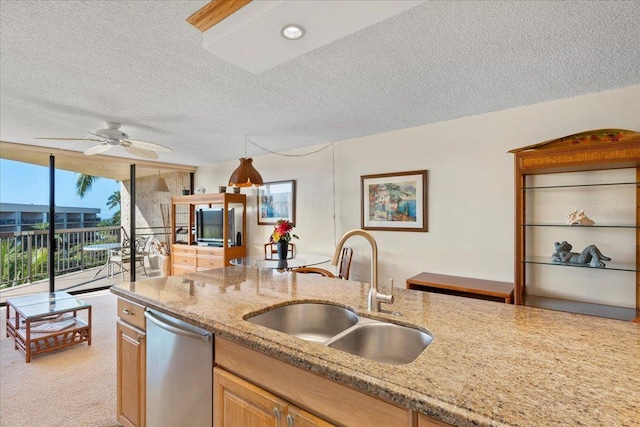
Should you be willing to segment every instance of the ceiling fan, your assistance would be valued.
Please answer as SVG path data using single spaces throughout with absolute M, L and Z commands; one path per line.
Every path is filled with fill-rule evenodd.
M 34 139 L 81 141 L 94 141 L 100 143 L 87 148 L 84 152 L 85 155 L 93 155 L 105 152 L 115 146 L 120 146 L 127 152 L 136 156 L 151 159 L 158 159 L 156 151 L 167 152 L 172 150 L 168 148 L 157 144 L 139 140 L 130 139 L 128 135 L 120 130 L 121 123 L 111 122 L 106 122 L 106 127 L 93 132 L 87 132 L 98 138 L 89 138 L 87 137 L 77 138 L 38 137 Z

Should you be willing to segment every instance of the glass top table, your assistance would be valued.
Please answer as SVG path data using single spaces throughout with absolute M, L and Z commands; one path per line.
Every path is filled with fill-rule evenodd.
M 116 242 L 114 243 L 107 243 L 93 244 L 87 245 L 82 248 L 85 251 L 102 251 L 117 250 L 121 249 L 122 245 L 122 243 Z
M 113 243 L 105 243 L 93 244 L 87 245 L 82 248 L 83 251 L 93 252 L 104 251 L 108 252 L 106 263 L 100 267 L 100 269 L 94 274 L 94 278 L 107 266 L 107 275 L 108 277 L 112 275 L 112 271 L 109 271 L 110 264 L 109 259 L 112 253 L 121 249 L 123 244 L 119 242 L 115 242 Z
M 15 307 L 19 307 L 31 305 L 35 304 L 46 303 L 56 300 L 60 300 L 70 298 L 75 298 L 75 297 L 66 292 L 60 291 L 50 293 L 48 292 L 29 294 L 23 296 L 11 297 L 7 300 Z
M 68 312 L 88 308 L 89 304 L 65 292 L 55 292 L 52 294 L 46 294 L 42 296 L 37 295 L 14 298 L 7 299 L 7 304 L 9 304 L 25 319 L 31 320 L 39 318 Z M 45 298 L 47 295 L 52 295 L 48 298 Z
M 309 254 L 295 254 L 297 255 L 293 258 L 285 260 L 271 259 L 265 259 L 264 256 L 255 256 L 231 259 L 230 262 L 232 265 L 247 266 L 255 266 L 260 268 L 285 270 L 322 264 L 330 262 L 331 258 L 330 256 Z
M 47 292 L 11 298 L 7 298 L 6 311 L 6 334 L 14 339 L 15 348 L 24 350 L 26 357 L 26 363 L 30 362 L 31 356 L 69 346 L 86 342 L 91 346 L 91 305 L 66 292 Z M 78 311 L 86 311 L 86 320 L 78 317 Z

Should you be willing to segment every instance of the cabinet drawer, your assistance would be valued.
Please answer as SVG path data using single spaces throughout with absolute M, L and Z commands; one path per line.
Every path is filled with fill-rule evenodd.
M 223 257 L 226 249 L 215 247 L 198 246 L 196 251 L 198 256 L 209 257 L 211 256 L 216 257 Z
M 195 271 L 196 271 L 194 267 L 186 267 L 178 265 L 173 265 L 172 268 L 172 273 L 170 273 L 174 276 L 181 275 L 187 273 L 191 273 Z
M 177 254 L 184 255 L 190 255 L 195 256 L 196 252 L 196 247 L 192 247 L 188 245 L 183 245 L 177 244 L 179 245 L 172 245 L 172 254 L 177 255 Z
M 145 308 L 138 304 L 125 300 L 121 298 L 118 298 L 117 305 L 117 311 L 118 315 L 123 321 L 140 329 L 144 331 L 146 330 L 146 323 L 144 313 Z
M 172 264 L 175 265 L 192 267 L 196 267 L 196 259 L 195 255 L 186 254 L 182 253 L 177 253 L 179 254 L 172 254 Z
M 200 270 L 202 268 L 207 269 L 220 268 L 224 266 L 224 261 L 222 257 L 213 257 L 209 256 L 205 257 L 197 256 L 197 266 Z

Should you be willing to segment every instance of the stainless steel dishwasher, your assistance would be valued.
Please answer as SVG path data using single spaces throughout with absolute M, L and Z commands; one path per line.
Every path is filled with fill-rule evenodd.
M 213 335 L 207 331 L 157 311 L 146 309 L 145 316 L 147 320 L 146 393 L 146 418 L 148 427 L 179 427 L 183 426 L 196 427 L 202 426 L 211 427 L 213 423 L 212 383 L 213 365 Z

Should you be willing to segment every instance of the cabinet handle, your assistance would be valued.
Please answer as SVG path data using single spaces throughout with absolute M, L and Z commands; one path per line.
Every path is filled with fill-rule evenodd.
M 132 311 L 129 311 L 127 308 L 125 308 L 122 310 L 123 314 L 128 315 L 133 315 L 136 314 Z
M 289 427 L 293 427 L 295 422 L 294 418 L 290 415 L 287 415 L 287 426 Z
M 276 420 L 278 420 L 278 422 L 281 418 L 281 412 L 278 407 L 274 407 L 273 409 Z
M 145 337 L 144 335 L 138 334 L 137 337 L 137 342 L 140 343 Z

